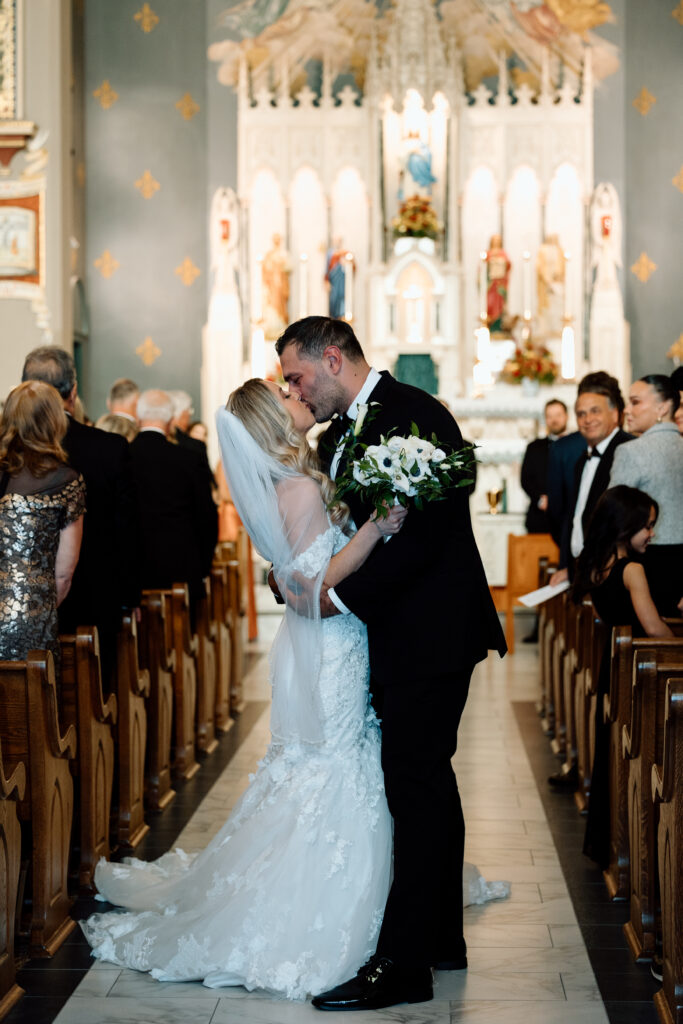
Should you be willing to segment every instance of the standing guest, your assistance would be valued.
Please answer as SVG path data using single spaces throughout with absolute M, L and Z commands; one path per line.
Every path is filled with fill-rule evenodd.
M 96 422 L 95 426 L 100 430 L 121 436 L 130 443 L 136 437 L 139 431 L 139 427 L 137 421 L 117 414 L 108 413 L 101 416 Z
M 187 432 L 190 437 L 201 442 L 206 446 L 208 445 L 208 428 L 202 421 L 195 421 L 190 424 Z
M 658 512 L 657 503 L 646 493 L 620 484 L 606 491 L 598 501 L 587 532 L 585 545 L 578 559 L 572 597 L 578 605 L 588 593 L 600 617 L 607 626 L 630 625 L 635 636 L 671 637 L 672 632 L 661 619 L 651 595 L 642 562 L 654 535 Z M 609 863 L 610 850 L 609 813 L 609 751 L 610 727 L 602 713 L 604 697 L 609 691 L 611 643 L 606 642 L 599 672 L 595 722 L 595 751 L 591 777 L 590 801 L 583 852 L 605 869 Z
M 558 439 L 549 449 L 547 475 L 547 491 L 548 497 L 547 516 L 549 531 L 558 547 L 561 543 L 563 523 L 573 500 L 574 480 L 577 460 L 586 452 L 586 442 L 580 431 L 574 431 Z
M 679 392 L 680 404 L 674 415 L 674 419 L 680 434 L 683 434 L 683 366 L 679 366 L 670 377 L 673 385 Z
M 149 390 L 141 394 L 137 405 L 141 431 L 130 446 L 134 476 L 139 492 L 142 547 L 141 569 L 143 586 L 147 588 L 167 588 L 178 582 L 187 582 L 193 603 L 201 593 L 202 580 L 210 571 L 217 529 L 217 510 L 209 492 L 207 500 L 205 483 L 194 455 L 177 444 L 171 444 L 168 439 L 174 414 L 174 402 L 167 393 L 159 390 Z
M 534 439 L 527 447 L 521 469 L 521 483 L 523 489 L 530 499 L 530 503 L 526 518 L 526 528 L 528 533 L 550 533 L 550 522 L 548 514 L 548 490 L 547 479 L 550 450 L 554 442 L 566 435 L 567 421 L 567 407 L 560 399 L 551 399 L 546 404 L 544 409 L 547 437 Z
M 23 380 L 41 380 L 54 386 L 61 396 L 68 423 L 63 443 L 70 465 L 83 476 L 87 497 L 87 512 L 84 520 L 81 556 L 75 572 L 71 589 L 59 612 L 60 632 L 74 633 L 79 625 L 94 625 L 98 629 L 105 685 L 109 685 L 116 654 L 116 638 L 123 612 L 138 607 L 140 600 L 138 540 L 137 525 L 137 499 L 131 471 L 129 446 L 122 438 L 77 422 L 72 415 L 78 392 L 73 358 L 68 352 L 53 345 L 34 349 L 27 357 L 23 369 Z
M 49 649 L 59 666 L 59 649 L 57 609 L 68 593 L 80 551 L 85 507 L 85 489 L 82 476 L 68 465 L 62 443 L 67 427 L 66 415 L 59 394 L 48 384 L 31 381 L 16 386 L 9 394 L 0 421 L 0 660 L 23 660 L 31 649 Z
M 111 388 L 106 404 L 110 413 L 137 424 L 137 404 L 139 396 L 139 388 L 135 382 L 127 378 L 120 378 L 115 381 Z
M 669 376 L 654 374 L 642 378 L 632 384 L 626 409 L 627 427 L 640 435 L 628 448 L 615 456 L 610 479 L 610 486 L 621 484 L 642 489 L 659 504 L 659 517 L 656 540 L 648 547 L 645 562 L 650 587 L 657 608 L 664 615 L 677 615 L 677 606 L 683 593 L 683 440 L 674 421 L 674 416 L 680 405 L 680 394 Z

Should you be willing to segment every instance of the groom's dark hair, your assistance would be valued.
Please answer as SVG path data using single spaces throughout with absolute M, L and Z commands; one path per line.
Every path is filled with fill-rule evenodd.
M 322 316 L 308 316 L 289 325 L 277 341 L 275 346 L 277 354 L 281 355 L 285 348 L 292 344 L 296 345 L 298 355 L 311 361 L 321 358 L 326 348 L 331 345 L 338 347 L 345 358 L 353 362 L 363 359 L 365 355 L 351 326 L 345 321 Z

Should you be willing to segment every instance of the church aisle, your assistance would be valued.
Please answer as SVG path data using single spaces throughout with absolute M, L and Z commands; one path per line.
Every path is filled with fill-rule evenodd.
M 532 708 L 537 686 L 537 649 L 521 647 L 502 663 L 495 655 L 475 673 L 463 722 L 456 764 L 468 828 L 466 856 L 489 880 L 508 879 L 513 885 L 509 900 L 465 909 L 465 926 L 470 966 L 466 973 L 437 973 L 433 1002 L 354 1015 L 354 1024 L 460 1024 L 605 1024 L 610 1021 L 650 1021 L 647 1002 L 619 1004 L 624 1015 L 606 1014 L 535 777 L 544 767 L 531 763 L 522 737 L 540 737 L 539 751 L 547 744 Z M 58 1024 L 281 1024 L 291 1024 L 322 1019 L 310 1005 L 273 1000 L 238 989 L 210 990 L 198 984 L 159 983 L 147 976 L 99 962 L 92 966 L 55 1019 Z M 244 788 L 268 742 L 267 667 L 266 652 L 279 618 L 272 614 L 260 616 L 261 637 L 248 679 L 248 698 L 260 712 L 235 753 L 174 844 L 189 851 L 202 847 L 221 824 Z M 573 846 L 583 827 L 575 812 Z M 563 804 L 566 819 L 569 823 L 569 804 Z

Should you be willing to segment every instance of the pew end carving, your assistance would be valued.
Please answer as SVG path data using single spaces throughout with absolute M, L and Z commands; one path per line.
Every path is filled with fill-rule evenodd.
M 198 639 L 191 629 L 189 596 L 187 584 L 175 583 L 171 590 L 164 592 L 170 602 L 171 616 L 171 633 L 175 657 L 175 667 L 173 675 L 174 701 L 174 727 L 173 773 L 177 776 L 187 780 L 193 777 L 200 768 L 195 755 L 195 725 L 197 690 L 197 676 L 196 661 L 198 649 Z
M 197 682 L 196 721 L 196 737 L 198 749 L 207 755 L 212 753 L 218 745 L 215 729 L 217 674 L 217 658 L 216 654 L 217 628 L 212 615 L 212 602 L 209 576 L 203 580 L 201 596 L 197 602 L 196 617 L 196 631 L 197 647 L 196 660 Z
M 144 819 L 144 772 L 147 735 L 147 714 L 145 702 L 150 692 L 150 680 L 148 671 L 139 668 L 137 625 L 133 615 L 125 614 L 117 637 L 118 721 L 117 735 L 118 745 L 117 755 L 118 777 L 118 809 L 116 817 L 117 836 L 119 845 L 129 850 L 133 850 L 150 830 Z
M 171 761 L 173 714 L 173 683 L 176 666 L 176 655 L 173 645 L 170 605 L 165 592 L 148 590 L 143 592 L 139 633 L 139 650 L 142 667 L 149 672 L 150 689 L 147 705 L 148 712 L 146 765 L 145 772 L 145 800 L 148 810 L 160 814 L 174 799 L 176 794 L 172 786 L 172 772 Z
M 26 769 L 23 762 L 17 763 L 10 775 L 6 777 L 3 764 L 2 744 L 0 740 L 0 878 L 4 883 L 2 893 L 0 923 L 0 1021 L 4 1018 L 25 992 L 16 982 L 16 968 L 14 956 L 14 938 L 21 855 L 21 832 L 17 810 L 17 802 L 24 799 L 26 787 Z
M 214 562 L 211 572 L 211 612 L 216 630 L 215 648 L 216 652 L 216 692 L 215 715 L 216 728 L 223 733 L 228 732 L 235 723 L 230 713 L 231 663 L 232 656 L 231 645 L 229 600 L 229 582 L 226 564 Z

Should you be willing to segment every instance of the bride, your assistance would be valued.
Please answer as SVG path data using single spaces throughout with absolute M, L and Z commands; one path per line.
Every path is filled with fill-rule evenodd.
M 333 586 L 361 565 L 381 537 L 399 532 L 407 510 L 395 507 L 384 520 L 373 516 L 352 535 L 346 506 L 331 504 L 335 486 L 318 469 L 317 459 L 304 438 L 315 419 L 307 405 L 268 381 L 250 380 L 235 391 L 217 417 L 224 466 L 234 503 L 257 549 L 272 565 L 287 607 L 270 656 L 272 691 L 271 744 L 250 785 L 221 830 L 203 851 L 192 858 L 178 849 L 149 864 L 132 857 L 119 865 L 100 860 L 95 879 L 101 898 L 128 910 L 96 914 L 80 923 L 95 957 L 145 972 L 162 981 L 200 980 L 208 987 L 239 985 L 297 999 L 331 988 L 353 974 L 374 952 L 390 882 L 392 836 L 381 771 L 379 725 L 368 699 L 369 666 L 366 627 L 353 614 L 320 620 L 319 598 L 322 582 Z

